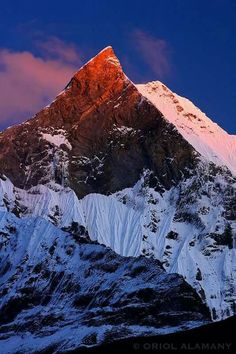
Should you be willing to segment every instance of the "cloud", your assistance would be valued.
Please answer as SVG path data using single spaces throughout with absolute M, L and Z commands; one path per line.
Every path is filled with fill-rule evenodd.
M 74 44 L 70 43 L 66 43 L 56 37 L 52 36 L 43 41 L 37 41 L 37 46 L 43 50 L 44 54 L 54 58 L 57 59 L 62 60 L 68 63 L 78 64 L 78 58 L 80 62 L 81 55 L 78 52 L 78 50 Z
M 0 49 L 0 123 L 1 127 L 5 127 L 9 124 L 28 118 L 51 101 L 65 86 L 73 74 L 78 69 L 81 64 L 81 59 L 75 47 L 69 43 L 69 45 L 54 37 L 52 37 L 47 40 L 38 44 L 41 49 L 41 56 L 37 56 L 28 51 L 20 52 L 13 51 L 6 49 Z
M 151 35 L 141 30 L 135 30 L 132 34 L 131 38 L 136 49 L 140 54 L 145 62 L 149 67 L 150 70 L 161 79 L 168 76 L 171 72 L 170 51 L 169 45 L 165 40 L 151 36 Z

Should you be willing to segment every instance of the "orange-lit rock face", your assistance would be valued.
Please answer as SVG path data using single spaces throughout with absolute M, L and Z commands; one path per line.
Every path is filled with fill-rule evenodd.
M 25 187 L 54 180 L 58 183 L 69 185 L 81 196 L 91 192 L 109 193 L 132 185 L 138 180 L 143 169 L 148 168 L 154 171 L 157 177 L 155 184 L 169 186 L 171 180 L 178 180 L 185 169 L 193 164 L 193 150 L 161 115 L 159 111 L 148 101 L 142 97 L 136 88 L 123 72 L 119 62 L 112 49 L 108 47 L 100 53 L 77 72 L 64 90 L 49 107 L 44 108 L 34 118 L 23 124 L 8 129 L 0 135 L 0 172 L 5 173 L 13 182 L 16 186 Z M 170 164 L 168 156 L 175 157 L 174 162 Z
M 71 130 L 71 125 L 73 125 L 73 136 L 77 141 L 77 148 L 80 139 L 86 134 L 87 139 L 91 139 L 91 143 L 98 137 L 105 134 L 107 129 L 110 129 L 113 124 L 133 126 L 134 125 L 147 124 L 148 117 L 142 122 L 137 122 L 136 113 L 134 118 L 129 109 L 140 102 L 142 98 L 140 94 L 135 87 L 127 78 L 123 72 L 119 62 L 114 53 L 112 48 L 108 47 L 97 56 L 78 71 L 74 76 L 63 93 L 57 97 L 50 107 L 43 110 L 36 116 L 37 123 L 41 126 L 46 126 L 50 125 L 60 128 L 64 128 Z
M 46 123 L 45 117 L 50 120 L 50 116 L 59 115 L 60 119 L 53 124 L 62 124 L 69 125 L 73 122 L 80 123 L 89 115 L 95 112 L 102 104 L 110 99 L 114 100 L 117 94 L 123 91 L 128 86 L 130 82 L 126 79 L 119 62 L 115 56 L 112 48 L 108 47 L 78 71 L 71 80 L 67 87 L 65 92 L 57 97 L 57 99 L 51 104 L 50 109 L 46 109 L 39 113 L 37 117 L 42 125 Z

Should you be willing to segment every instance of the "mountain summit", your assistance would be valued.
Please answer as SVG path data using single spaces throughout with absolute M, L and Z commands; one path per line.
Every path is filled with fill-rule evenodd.
M 41 111 L 32 119 L 20 125 L 8 129 L 0 135 L 0 171 L 8 176 L 17 187 L 26 188 L 51 181 L 71 187 L 81 197 L 93 192 L 99 192 L 106 194 L 130 187 L 138 180 L 144 168 L 154 170 L 162 184 L 168 188 L 187 173 L 186 166 L 193 166 L 195 160 L 193 148 L 178 133 L 173 125 L 168 122 L 154 105 L 142 96 L 135 86 L 124 74 L 112 48 L 108 47 L 91 60 L 77 72 L 61 94 L 47 107 Z M 94 169 L 98 168 L 99 164 L 99 175 L 94 176 Z M 174 160 L 170 163 L 173 156 Z
M 0 314 L 3 353 L 11 352 L 46 350 L 65 352 L 72 349 L 100 344 L 107 341 L 144 335 L 163 334 L 226 318 L 236 313 L 236 276 L 235 237 L 236 229 L 235 176 L 235 137 L 227 134 L 189 101 L 175 94 L 159 81 L 137 86 L 127 78 L 111 47 L 107 47 L 80 69 L 54 101 L 29 120 L 0 133 L 0 291 L 1 295 Z M 18 328 L 17 342 L 11 333 Z M 73 338 L 67 341 L 72 332 Z

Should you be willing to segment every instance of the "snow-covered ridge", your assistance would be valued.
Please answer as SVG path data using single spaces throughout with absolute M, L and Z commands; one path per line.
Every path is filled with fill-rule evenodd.
M 236 300 L 236 258 L 235 249 L 223 239 L 228 223 L 226 213 L 232 209 L 225 210 L 225 205 L 231 201 L 231 195 L 235 189 L 235 183 L 220 174 L 216 175 L 213 181 L 206 181 L 201 171 L 196 171 L 196 175 L 169 190 L 161 194 L 147 186 L 148 170 L 133 188 L 128 188 L 113 195 L 109 196 L 98 194 L 91 194 L 80 200 L 70 188 L 64 188 L 56 184 L 35 186 L 26 191 L 14 187 L 9 180 L 0 179 L 0 211 L 11 211 L 22 217 L 36 216 L 46 219 L 59 228 L 68 228 L 74 223 L 83 226 L 88 232 L 90 238 L 109 247 L 122 256 L 142 256 L 158 258 L 169 273 L 179 273 L 193 286 L 207 303 L 212 312 L 213 318 L 218 319 L 234 314 L 234 304 Z M 235 221 L 230 221 L 232 237 L 236 236 L 236 225 Z
M 0 282 L 0 328 L 1 354 L 48 352 L 57 353 L 60 346 L 60 353 L 74 351 L 76 347 L 98 345 L 108 340 L 114 340 L 136 336 L 165 334 L 202 325 L 209 322 L 208 312 L 195 293 L 180 276 L 167 274 L 157 260 L 149 260 L 142 257 L 121 257 L 106 247 L 88 242 L 81 243 L 69 233 L 63 232 L 44 219 L 37 217 L 17 218 L 13 213 L 0 211 L 0 245 L 1 249 L 0 266 L 1 273 Z M 141 294 L 151 293 L 144 303 Z M 129 313 L 135 314 L 135 320 Z M 166 315 L 161 319 L 164 310 Z M 162 306 L 157 306 L 161 301 Z M 52 351 L 52 346 L 57 349 Z M 170 301 L 174 297 L 176 301 Z
M 43 218 L 52 223 L 59 228 L 68 227 L 74 222 L 85 227 L 88 231 L 90 238 L 110 247 L 117 253 L 124 256 L 138 256 L 141 252 L 141 231 L 140 220 L 141 214 L 131 208 L 127 208 L 124 204 L 119 202 L 115 196 L 106 196 L 99 194 L 91 194 L 79 200 L 73 190 L 69 188 L 64 188 L 59 185 L 52 183 L 48 185 L 40 185 L 32 188 L 27 191 L 14 187 L 12 183 L 8 180 L 4 181 L 0 179 L 0 211 L 13 211 L 21 217 L 38 216 Z
M 166 119 L 175 125 L 178 130 L 187 141 L 204 157 L 208 160 L 222 166 L 223 165 L 227 166 L 234 175 L 236 175 L 236 136 L 230 135 L 210 119 L 189 100 L 174 93 L 162 83 L 158 81 L 136 85 L 137 88 L 143 96 L 150 100 L 162 113 Z

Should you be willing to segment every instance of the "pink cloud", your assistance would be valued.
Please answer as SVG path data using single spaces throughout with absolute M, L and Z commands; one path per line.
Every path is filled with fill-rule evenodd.
M 135 30 L 132 35 L 133 43 L 140 54 L 149 67 L 157 76 L 161 78 L 165 77 L 169 75 L 171 71 L 170 54 L 170 50 L 168 44 L 165 40 L 154 37 L 147 33 L 141 30 Z
M 53 43 L 47 57 L 39 57 L 27 51 L 23 52 L 16 52 L 5 49 L 0 49 L 0 122 L 1 126 L 5 126 L 9 123 L 13 123 L 29 117 L 51 101 L 65 86 L 73 74 L 78 69 L 81 64 L 80 56 L 72 45 L 68 45 L 68 52 L 66 51 L 67 45 L 61 41 L 55 39 L 44 42 L 44 49 L 49 48 L 49 44 Z M 58 56 L 50 60 L 49 54 L 55 53 Z
M 39 41 L 37 42 L 37 46 L 43 50 L 44 54 L 50 55 L 48 56 L 50 57 L 57 58 L 66 62 L 71 63 L 79 64 L 78 61 L 81 61 L 81 56 L 78 52 L 78 50 L 74 44 L 70 43 L 66 43 L 56 37 L 52 36 L 43 41 Z

